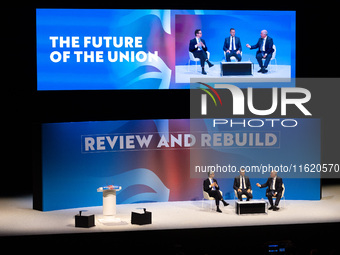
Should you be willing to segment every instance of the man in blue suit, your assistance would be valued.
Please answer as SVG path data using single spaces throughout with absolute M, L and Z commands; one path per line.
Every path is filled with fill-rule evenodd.
M 195 38 L 191 40 L 190 39 L 189 47 L 189 51 L 192 52 L 195 58 L 199 58 L 200 60 L 201 65 L 202 69 L 202 74 L 206 75 L 207 74 L 204 69 L 205 62 L 207 62 L 208 66 L 210 67 L 214 66 L 208 59 L 206 52 L 208 49 L 204 39 L 200 38 L 202 37 L 202 33 L 201 29 L 196 29 L 195 32 Z
M 265 69 L 267 68 L 271 58 L 272 58 L 272 54 L 274 51 L 273 47 L 274 43 L 272 38 L 268 36 L 268 34 L 267 30 L 262 30 L 258 42 L 254 45 L 251 46 L 248 44 L 245 45 L 250 49 L 259 49 L 256 53 L 256 58 L 258 62 L 261 69 L 257 72 L 263 73 L 267 73 L 269 71 Z M 265 60 L 264 65 L 262 61 L 262 60 L 264 59 Z
M 237 60 L 239 62 L 240 62 L 242 57 L 241 55 L 242 49 L 241 42 L 239 37 L 235 36 L 235 30 L 236 29 L 232 28 L 230 30 L 230 36 L 225 38 L 223 49 L 223 50 L 225 53 L 226 60 L 227 62 L 231 62 L 230 57 L 234 56 Z

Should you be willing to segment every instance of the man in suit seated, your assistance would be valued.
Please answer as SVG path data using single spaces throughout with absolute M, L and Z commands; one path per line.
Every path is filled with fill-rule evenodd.
M 225 38 L 223 49 L 224 53 L 225 51 L 226 60 L 227 62 L 231 62 L 230 57 L 234 56 L 237 60 L 239 62 L 240 62 L 242 57 L 241 55 L 242 49 L 241 42 L 239 37 L 235 36 L 235 30 L 236 29 L 232 28 L 230 30 L 230 36 Z
M 202 39 L 202 33 L 201 29 L 196 29 L 195 32 L 195 38 L 191 40 L 190 39 L 189 47 L 189 51 L 192 52 L 195 58 L 199 58 L 202 69 L 202 74 L 205 75 L 207 74 L 204 69 L 205 61 L 208 64 L 209 68 L 213 66 L 214 66 L 208 59 L 206 51 L 208 50 L 208 48 L 204 39 Z
M 267 68 L 271 58 L 272 58 L 272 54 L 274 51 L 273 47 L 274 43 L 272 38 L 268 36 L 268 34 L 267 30 L 262 30 L 258 41 L 255 45 L 251 46 L 248 44 L 246 44 L 247 47 L 251 49 L 259 49 L 256 53 L 256 58 L 261 69 L 257 72 L 263 73 L 267 73 L 269 71 L 265 68 Z M 262 61 L 262 60 L 264 59 L 265 60 L 264 65 Z
M 242 196 L 243 194 L 246 195 L 248 201 L 253 198 L 251 191 L 251 186 L 250 181 L 248 176 L 245 176 L 245 169 L 246 168 L 242 167 L 240 169 L 240 175 L 236 177 L 235 176 L 233 188 L 237 191 L 237 196 L 240 201 L 242 201 Z
M 281 198 L 283 189 L 282 186 L 283 182 L 281 177 L 277 176 L 277 172 L 276 171 L 272 171 L 270 174 L 270 178 L 267 179 L 266 183 L 262 184 L 257 183 L 256 185 L 261 188 L 267 187 L 266 194 L 266 195 L 268 198 L 270 205 L 271 206 L 267 209 L 275 211 L 279 210 L 278 206 Z M 275 197 L 276 199 L 275 204 L 274 206 L 272 197 Z
M 225 207 L 226 206 L 230 205 L 226 202 L 224 200 L 220 192 L 220 188 L 218 184 L 216 179 L 214 179 L 214 172 L 208 172 L 208 177 L 210 178 L 205 179 L 203 183 L 203 190 L 208 193 L 210 197 L 214 197 L 217 208 L 217 210 L 216 211 L 220 213 L 222 212 L 219 207 L 219 201 L 222 201 Z

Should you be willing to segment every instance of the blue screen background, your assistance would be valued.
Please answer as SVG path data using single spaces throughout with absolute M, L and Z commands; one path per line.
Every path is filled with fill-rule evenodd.
M 279 65 L 291 65 L 291 77 L 295 77 L 295 11 L 231 11 L 209 10 L 127 10 L 75 9 L 36 9 L 37 66 L 37 90 L 88 90 L 143 89 L 168 89 L 179 88 L 190 89 L 190 84 L 176 84 L 175 77 L 175 65 L 187 65 L 189 40 L 193 38 L 195 29 L 200 27 L 203 31 L 203 37 L 206 41 L 210 51 L 212 61 L 221 61 L 223 57 L 222 47 L 225 37 L 229 35 L 229 27 L 234 27 L 241 40 L 243 48 L 243 60 L 256 63 L 255 50 L 251 51 L 245 47 L 245 43 L 256 44 L 261 29 L 267 29 L 277 47 L 277 60 Z M 135 61 L 111 62 L 77 62 L 73 51 L 103 51 L 104 60 L 107 60 L 108 51 L 130 51 L 158 52 L 157 61 L 139 62 Z M 91 46 L 84 48 L 82 44 L 84 36 L 98 37 L 103 36 L 142 37 L 142 48 L 107 48 L 103 47 L 95 48 Z M 66 37 L 79 36 L 80 48 L 52 47 L 50 36 Z M 50 60 L 50 54 L 54 51 L 70 51 L 71 55 L 67 62 L 62 61 L 55 63 Z M 187 23 L 179 23 L 185 16 L 191 16 L 192 21 Z M 186 29 L 182 33 L 181 29 Z

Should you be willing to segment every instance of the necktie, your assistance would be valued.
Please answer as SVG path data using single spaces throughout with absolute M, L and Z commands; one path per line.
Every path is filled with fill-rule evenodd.
M 234 50 L 235 50 L 234 47 L 234 37 L 232 37 L 231 44 L 232 45 L 231 49 Z
M 275 190 L 274 183 L 274 179 L 272 179 L 272 185 L 271 189 L 274 190 Z
M 245 186 L 244 177 L 242 177 L 242 189 L 245 189 Z
M 198 42 L 201 43 L 201 39 L 199 38 L 198 37 Z M 200 44 L 199 49 L 202 50 L 202 46 Z

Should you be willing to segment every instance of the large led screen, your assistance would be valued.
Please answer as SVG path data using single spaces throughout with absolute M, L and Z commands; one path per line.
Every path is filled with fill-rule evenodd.
M 226 53 L 225 43 L 233 30 L 237 39 L 237 50 L 241 56 L 240 63 L 250 63 L 252 70 L 251 75 L 243 75 L 231 76 L 237 79 L 248 78 L 252 81 L 264 78 L 269 80 L 278 78 L 288 80 L 295 76 L 295 11 L 238 11 L 216 10 L 173 10 L 97 9 L 36 9 L 37 73 L 37 90 L 92 90 L 167 89 L 189 89 L 190 78 L 214 79 L 219 78 L 223 83 L 226 76 L 221 75 L 221 64 L 226 62 Z M 258 73 L 258 62 L 256 58 L 258 49 L 249 49 L 247 45 L 254 46 L 259 42 L 260 32 L 266 30 L 268 41 L 276 48 L 268 64 L 268 73 Z M 190 41 L 195 40 L 195 33 L 197 29 L 201 29 L 201 40 L 205 42 L 204 49 L 207 53 L 210 63 L 214 65 L 209 67 L 208 63 L 204 63 L 206 75 L 201 70 L 201 64 L 196 55 L 189 51 Z M 264 83 L 253 82 L 252 87 L 261 87 Z M 295 86 L 289 83 L 282 86 Z
M 296 119 L 297 127 L 288 127 L 284 119 L 277 119 L 274 127 L 267 123 L 262 127 L 242 127 L 241 122 L 255 124 L 266 119 L 235 119 L 232 127 L 225 125 L 213 128 L 211 126 L 212 119 L 162 119 L 153 120 L 105 121 L 42 124 L 42 210 L 46 211 L 60 209 L 102 205 L 102 194 L 97 192 L 97 188 L 110 184 L 123 186 L 117 197 L 117 204 L 127 204 L 145 202 L 159 202 L 201 200 L 203 180 L 207 178 L 207 171 L 215 171 L 216 176 L 223 187 L 223 195 L 225 199 L 234 199 L 233 182 L 241 166 L 245 167 L 253 188 L 254 199 L 262 199 L 265 195 L 264 190 L 256 189 L 256 182 L 264 183 L 272 170 L 278 171 L 278 175 L 283 178 L 286 189 L 285 198 L 295 200 L 320 200 L 320 173 L 302 171 L 306 164 L 320 164 L 320 119 Z M 278 124 L 283 122 L 285 126 Z M 231 143 L 232 138 L 235 142 Z

